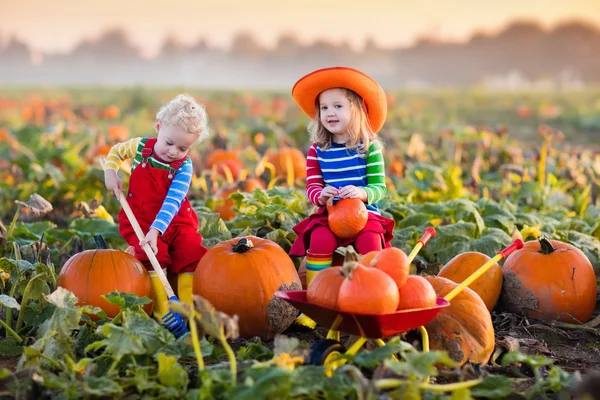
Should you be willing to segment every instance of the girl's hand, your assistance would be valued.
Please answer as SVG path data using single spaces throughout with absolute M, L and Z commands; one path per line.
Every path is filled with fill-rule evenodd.
M 322 189 L 322 191 L 318 200 L 319 204 L 323 206 L 327 203 L 327 201 L 330 197 L 337 196 L 338 194 L 338 189 L 332 186 L 326 186 L 326 187 Z
M 159 234 L 159 231 L 153 228 L 151 228 L 143 240 L 141 240 L 139 244 L 142 248 L 145 244 L 149 244 L 152 250 L 155 255 L 158 253 L 157 242 L 157 238 Z
M 117 200 L 119 200 L 120 193 L 123 191 L 123 186 L 121 180 L 119 179 L 116 171 L 112 169 L 106 169 L 105 172 L 105 185 L 108 190 L 114 195 Z
M 338 196 L 342 198 L 357 198 L 364 202 L 368 201 L 367 200 L 367 195 L 366 191 L 362 188 L 353 186 L 354 185 L 349 185 L 343 187 L 339 189 Z

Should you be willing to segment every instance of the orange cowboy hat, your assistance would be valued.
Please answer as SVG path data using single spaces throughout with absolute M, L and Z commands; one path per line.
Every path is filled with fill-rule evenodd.
M 368 120 L 374 132 L 378 132 L 384 124 L 387 114 L 387 101 L 385 92 L 377 82 L 365 74 L 355 69 L 348 67 L 339 67 L 339 66 L 316 70 L 299 79 L 292 88 L 292 96 L 300 107 L 309 117 L 314 118 L 316 114 L 316 100 L 319 94 L 325 90 L 338 87 L 346 88 L 352 90 L 362 97 L 366 107 Z

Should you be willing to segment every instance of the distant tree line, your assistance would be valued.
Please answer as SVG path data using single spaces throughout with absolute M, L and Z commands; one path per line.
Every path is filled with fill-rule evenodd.
M 157 56 L 151 59 L 141 57 L 139 48 L 133 45 L 123 30 L 115 29 L 108 31 L 96 40 L 81 41 L 71 52 L 64 54 L 33 54 L 28 44 L 14 38 L 8 39 L 0 49 L 0 84 L 38 83 L 51 84 L 118 84 L 189 85 L 220 88 L 286 88 L 299 77 L 313 69 L 333 65 L 347 65 L 363 70 L 379 80 L 384 87 L 394 88 L 413 85 L 436 86 L 467 86 L 480 83 L 491 76 L 504 76 L 515 71 L 528 80 L 557 79 L 567 71 L 569 75 L 587 84 L 600 82 L 600 28 L 588 23 L 573 21 L 561 23 L 548 30 L 534 22 L 515 21 L 496 34 L 477 33 L 464 43 L 446 42 L 423 37 L 410 47 L 382 48 L 369 39 L 361 50 L 356 50 L 346 43 L 338 45 L 321 40 L 305 45 L 292 35 L 282 35 L 273 49 L 266 49 L 249 33 L 239 33 L 234 39 L 230 49 L 211 47 L 203 39 L 190 46 L 185 46 L 172 37 L 166 39 Z

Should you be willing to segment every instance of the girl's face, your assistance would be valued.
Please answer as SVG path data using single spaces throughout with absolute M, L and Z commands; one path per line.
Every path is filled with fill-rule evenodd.
M 350 102 L 343 90 L 338 88 L 334 88 L 323 91 L 319 96 L 319 110 L 320 120 L 323 125 L 333 136 L 332 140 L 336 143 L 347 143 L 348 127 L 350 123 L 352 115 L 352 111 Z
M 198 136 L 187 132 L 182 128 L 176 125 L 163 125 L 160 121 L 156 121 L 156 129 L 158 133 L 157 141 L 155 145 L 154 150 L 159 158 L 169 163 L 184 158 L 198 138 Z

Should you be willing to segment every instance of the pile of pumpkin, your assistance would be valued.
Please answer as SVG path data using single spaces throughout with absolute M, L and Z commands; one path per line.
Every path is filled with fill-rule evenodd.
M 596 307 L 597 295 L 596 277 L 592 266 L 585 254 L 571 244 L 542 237 L 525 243 L 522 249 L 517 250 L 506 258 L 502 267 L 496 263 L 479 278 L 452 299 L 450 306 L 442 309 L 434 319 L 425 326 L 430 336 L 430 349 L 447 350 L 451 358 L 461 365 L 468 361 L 486 364 L 494 351 L 495 335 L 491 314 L 493 310 L 506 311 L 532 318 L 582 324 L 590 320 Z M 384 254 L 393 252 L 400 255 L 399 250 L 385 249 L 378 253 L 374 252 L 367 254 L 359 261 L 362 265 L 384 270 L 398 284 L 404 275 L 407 283 L 398 288 L 398 310 L 431 306 L 435 304 L 435 297 L 431 300 L 430 288 L 422 282 L 428 282 L 438 297 L 444 297 L 491 258 L 481 252 L 466 252 L 457 255 L 441 268 L 437 276 L 405 275 L 407 266 L 402 263 L 402 256 L 398 256 L 395 264 L 381 261 L 392 259 Z M 305 264 L 303 260 L 299 273 L 309 301 L 325 306 L 358 313 L 362 304 L 347 303 L 345 290 L 339 290 L 337 304 L 334 299 L 336 287 L 342 288 L 338 282 L 347 282 L 340 273 L 345 267 L 339 266 L 330 268 L 333 272 L 320 272 L 306 289 Z M 373 300 L 365 300 L 366 307 L 361 310 L 366 313 L 375 313 Z M 369 292 L 373 299 L 380 295 L 382 285 Z M 388 304 L 395 301 L 391 293 L 387 299 Z M 389 304 L 384 312 L 393 312 L 393 307 Z M 322 285 L 325 280 L 330 282 L 329 288 Z M 342 263 L 338 257 L 333 264 Z M 371 276 L 380 275 L 371 270 Z M 363 294 L 355 291 L 356 297 Z M 379 278 L 389 285 L 388 280 Z M 369 291 L 365 286 L 361 291 Z
M 506 259 L 502 268 L 497 264 L 460 293 L 425 326 L 430 336 L 430 349 L 446 350 L 459 365 L 469 360 L 478 363 L 487 363 L 494 349 L 494 330 L 490 313 L 499 302 L 501 309 L 531 317 L 579 323 L 587 322 L 595 310 L 597 293 L 595 273 L 589 260 L 580 250 L 567 243 L 542 238 L 527 242 Z M 281 247 L 270 240 L 249 236 L 224 241 L 209 249 L 200 262 L 194 276 L 194 293 L 206 298 L 220 311 L 239 316 L 240 337 L 259 336 L 266 340 L 287 329 L 298 315 L 298 311 L 282 299 L 275 298 L 274 293 L 279 290 L 301 290 L 301 280 L 291 259 Z M 399 249 L 389 248 L 361 257 L 349 249 L 345 265 L 332 267 L 318 273 L 307 290 L 307 299 L 313 303 L 354 313 L 390 313 L 398 310 L 430 307 L 436 304 L 437 297 L 443 297 L 490 259 L 487 255 L 476 252 L 460 253 L 443 267 L 437 276 L 410 275 L 406 254 Z M 154 299 L 148 274 L 136 258 L 122 251 L 107 249 L 96 249 L 76 254 L 61 269 L 57 284 L 72 291 L 82 303 L 100 307 L 112 318 L 119 312 L 119 307 L 108 303 L 101 296 L 113 291 L 127 292 Z M 151 304 L 144 309 L 150 314 Z

